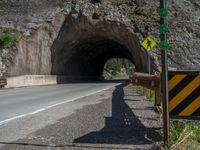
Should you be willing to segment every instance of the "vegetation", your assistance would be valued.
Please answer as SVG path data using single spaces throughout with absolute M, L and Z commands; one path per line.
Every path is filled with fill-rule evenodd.
M 171 145 L 170 149 L 173 150 L 199 150 L 200 148 L 200 126 L 199 121 L 193 121 L 179 120 L 175 120 L 170 122 L 170 141 Z M 149 92 L 142 87 L 140 86 L 133 86 L 133 87 L 138 93 L 147 97 L 147 99 L 152 100 L 150 101 L 154 100 L 154 93 L 153 93 L 149 95 Z
M 104 0 L 107 2 L 113 5 L 121 5 L 128 4 L 128 0 Z
M 8 34 L 4 34 L 0 35 L 0 49 L 9 48 L 13 47 L 16 43 L 17 43 L 18 39 L 16 36 Z
M 198 33 L 197 32 L 196 37 L 200 39 L 200 33 Z
M 146 96 L 146 98 L 150 101 L 155 101 L 155 92 L 148 89 L 144 88 L 141 86 L 133 85 L 134 90 L 138 93 L 142 95 Z
M 118 4 L 120 5 L 125 4 L 129 1 L 125 0 L 118 0 Z
M 125 59 L 121 59 L 115 58 L 117 59 L 112 59 L 108 61 L 105 65 L 104 70 L 105 70 L 110 73 L 113 77 L 120 76 L 123 74 L 129 75 L 133 74 L 134 70 L 134 67 L 131 61 Z
M 144 15 L 144 8 L 142 7 L 137 7 L 134 12 L 136 13 L 134 14 L 140 15 Z
M 14 46 L 15 46 L 18 41 L 19 40 L 17 35 L 15 34 L 13 29 L 7 28 L 6 28 L 1 31 L 3 32 L 0 32 L 0 49 L 9 48 L 13 47 Z
M 181 150 L 199 150 L 200 148 L 200 126 L 198 121 L 181 121 L 175 120 L 177 121 L 171 121 L 171 128 L 170 132 L 171 142 L 171 149 L 174 150 L 180 149 Z

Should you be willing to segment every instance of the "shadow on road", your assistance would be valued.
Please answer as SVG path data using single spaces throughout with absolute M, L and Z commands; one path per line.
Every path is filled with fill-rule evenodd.
M 112 104 L 112 117 L 106 117 L 105 120 L 105 127 L 101 130 L 97 132 L 93 132 L 78 138 L 74 140 L 74 143 L 80 143 L 99 144 L 134 144 L 136 145 L 149 144 L 160 141 L 162 139 L 160 135 L 156 130 L 158 130 L 161 128 L 146 128 L 141 122 L 135 115 L 132 111 L 131 109 L 124 100 L 124 89 L 125 85 L 121 85 L 121 86 L 116 87 L 116 89 L 113 93 Z
M 60 84 L 76 83 L 128 83 L 129 81 L 128 77 L 127 79 L 122 79 L 124 78 L 120 79 L 121 78 L 117 79 L 114 79 L 106 80 L 100 77 L 81 77 L 83 76 L 77 77 L 75 77 L 71 76 L 73 77 L 68 76 L 70 77 L 66 76 L 57 76 L 57 83 Z

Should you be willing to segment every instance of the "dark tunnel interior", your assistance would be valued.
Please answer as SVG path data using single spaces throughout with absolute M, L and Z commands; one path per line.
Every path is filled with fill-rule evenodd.
M 52 68 L 52 74 L 66 75 L 69 76 L 95 76 L 97 77 L 102 76 L 105 63 L 110 59 L 115 58 L 125 58 L 129 60 L 134 64 L 134 60 L 132 59 L 132 55 L 128 49 L 124 46 L 118 42 L 108 39 L 94 38 L 91 38 L 87 39 L 83 39 L 76 42 L 74 46 L 70 49 L 67 47 L 70 45 L 65 45 L 62 51 L 61 55 L 57 55 L 52 63 L 53 67 Z

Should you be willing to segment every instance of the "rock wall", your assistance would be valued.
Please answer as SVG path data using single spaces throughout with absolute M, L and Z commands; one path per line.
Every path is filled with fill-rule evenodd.
M 200 1 L 198 0 L 172 0 L 170 1 L 169 2 L 169 11 L 171 12 L 169 18 L 169 25 L 171 29 L 169 36 L 171 47 L 170 46 L 169 56 L 170 61 L 171 59 L 170 65 L 175 67 L 179 69 L 196 70 L 200 70 L 200 48 L 199 50 L 200 44 Z
M 74 62 L 70 70 L 70 61 L 73 57 L 67 59 L 63 57 L 65 55 L 70 56 L 78 51 L 83 51 L 88 48 L 86 43 L 82 42 L 92 38 L 94 41 L 88 45 L 90 49 L 97 50 L 94 37 L 97 37 L 96 41 L 108 40 L 110 45 L 113 45 L 111 41 L 117 42 L 119 46 L 111 46 L 111 49 L 124 49 L 125 53 L 119 50 L 114 54 L 110 52 L 110 56 L 107 56 L 107 59 L 113 56 L 119 57 L 120 54 L 134 62 L 138 71 L 148 72 L 147 52 L 139 47 L 139 43 L 148 35 L 152 36 L 157 41 L 159 41 L 159 17 L 157 13 L 159 4 L 158 0 L 139 1 L 137 0 L 126 0 L 123 4 L 117 1 L 107 0 L 95 1 L 97 0 L 2 0 L 0 3 L 0 30 L 6 27 L 13 28 L 20 32 L 20 40 L 16 47 L 0 51 L 0 56 L 5 55 L 6 53 L 7 60 L 1 61 L 0 57 L 0 62 L 1 72 L 6 72 L 9 76 L 13 76 L 27 74 L 61 74 L 74 73 L 78 72 L 80 67 L 81 61 Z M 169 25 L 171 29 L 169 36 L 171 45 L 168 56 L 170 68 L 177 69 L 200 69 L 200 53 L 199 49 L 200 41 L 200 0 L 169 0 L 168 3 L 170 12 L 169 19 Z M 160 51 L 156 48 L 151 54 L 152 68 L 156 71 L 160 71 Z M 95 64 L 94 60 L 95 53 L 90 53 L 93 59 L 88 59 L 85 61 L 91 61 Z M 91 67 L 85 67 L 86 70 L 95 69 Z M 99 60 L 103 63 L 107 60 Z M 82 47 L 77 49 L 77 46 Z M 78 56 L 76 59 L 80 59 Z
M 51 62 L 51 47 L 54 41 L 57 37 L 59 33 L 59 31 L 62 25 L 65 20 L 65 15 L 61 13 L 59 13 L 52 18 L 51 22 L 46 22 L 39 27 L 36 32 L 33 33 L 33 35 L 27 36 L 23 36 L 20 41 L 17 47 L 17 51 L 14 58 L 13 62 L 10 66 L 8 70 L 8 75 L 13 76 L 28 74 L 38 74 L 49 75 L 51 72 L 52 63 Z

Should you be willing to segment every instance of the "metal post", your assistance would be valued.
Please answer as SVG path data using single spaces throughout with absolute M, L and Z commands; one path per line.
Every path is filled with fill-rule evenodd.
M 165 49 L 161 49 L 162 53 L 161 55 L 162 67 L 162 94 L 163 112 L 163 121 L 164 139 L 164 143 L 165 147 L 169 147 L 169 120 L 168 103 L 168 69 L 167 52 L 167 48 Z M 160 0 L 160 8 L 167 8 L 167 4 L 166 0 Z M 162 33 L 160 37 L 162 42 L 167 40 L 167 35 L 166 33 Z M 160 23 L 163 24 L 167 24 L 167 18 L 165 17 L 161 17 Z
M 151 56 L 149 51 L 148 55 L 148 59 L 149 67 L 149 76 L 151 73 Z M 150 88 L 148 92 L 149 96 L 150 98 L 151 96 L 151 92 Z
M 149 74 L 151 74 L 151 59 L 150 55 L 151 56 L 149 51 L 148 55 L 148 59 L 149 67 Z

